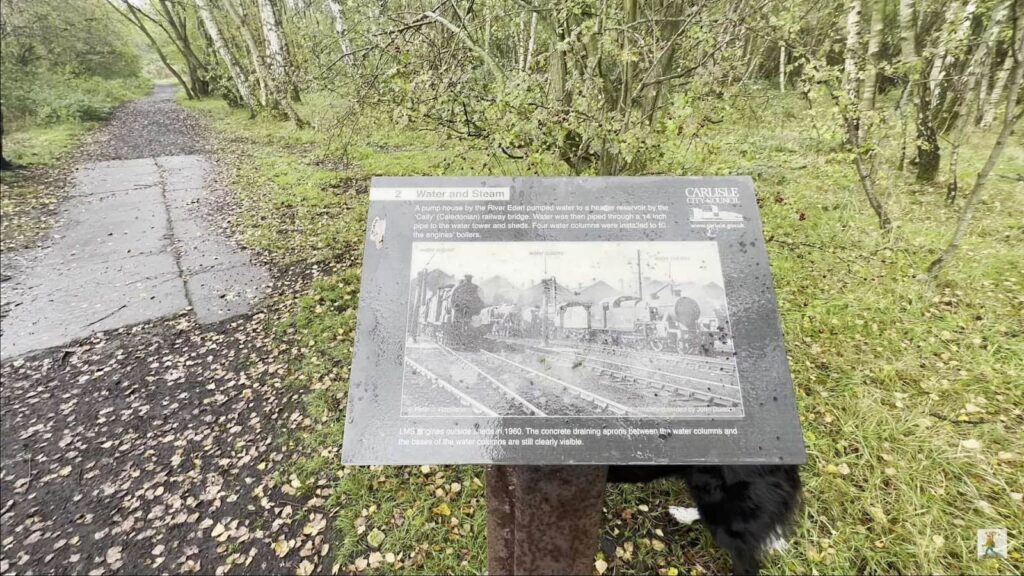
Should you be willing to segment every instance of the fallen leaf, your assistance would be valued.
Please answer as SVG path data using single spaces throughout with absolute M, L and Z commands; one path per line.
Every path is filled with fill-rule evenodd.
M 368 534 L 367 539 L 368 543 L 372 548 L 377 549 L 382 545 L 385 539 L 385 535 L 382 531 L 377 528 L 375 528 Z
M 299 565 L 296 570 L 296 576 L 308 576 L 313 573 L 315 569 L 315 565 L 311 562 L 307 560 L 303 560 Z
M 975 439 L 967 439 L 960 442 L 960 448 L 968 450 L 977 450 L 981 448 L 981 442 Z
M 317 535 L 325 529 L 327 522 L 326 518 L 323 515 L 317 514 L 307 523 L 303 529 L 303 534 L 308 535 Z
M 291 548 L 291 546 L 289 542 L 283 539 L 279 539 L 273 544 L 273 548 L 278 557 L 284 557 L 288 553 Z

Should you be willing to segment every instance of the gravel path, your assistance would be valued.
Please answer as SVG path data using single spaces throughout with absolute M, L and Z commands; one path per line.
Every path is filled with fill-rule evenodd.
M 209 139 L 204 137 L 206 130 L 201 117 L 183 108 L 174 100 L 176 88 L 170 85 L 158 85 L 151 94 L 144 98 L 124 105 L 117 109 L 106 126 L 93 137 L 81 157 L 83 161 L 104 161 L 166 156 L 197 155 L 213 152 Z
M 325 484 L 301 481 L 286 469 L 292 456 L 285 437 L 311 426 L 294 391 L 280 381 L 287 352 L 273 345 L 266 323 L 292 300 L 281 295 L 297 282 L 281 276 L 271 287 L 272 296 L 259 311 L 203 325 L 190 309 L 146 323 L 109 329 L 58 347 L 2 363 L 0 373 L 0 574 L 78 573 L 83 574 L 188 572 L 211 573 L 304 573 L 330 571 L 330 547 L 324 535 L 329 520 L 324 509 Z M 207 143 L 200 120 L 174 103 L 162 88 L 153 96 L 122 108 L 84 154 L 93 162 L 139 155 L 193 155 Z

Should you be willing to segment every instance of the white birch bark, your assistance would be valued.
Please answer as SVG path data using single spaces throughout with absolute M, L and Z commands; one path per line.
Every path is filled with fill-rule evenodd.
M 786 47 L 784 43 L 780 45 L 779 68 L 779 88 L 780 92 L 785 92 L 785 73 L 786 57 Z
M 245 23 L 242 8 L 236 4 L 236 0 L 227 0 L 222 3 L 240 33 L 247 47 L 258 81 L 260 94 L 259 101 L 265 107 L 273 107 L 273 103 L 270 98 L 271 91 L 268 87 L 270 80 L 268 71 L 262 57 L 260 49 L 248 27 Z
M 901 132 L 900 153 L 898 167 L 901 172 L 905 165 L 907 136 L 908 126 L 913 116 L 910 109 L 911 99 L 913 91 L 912 79 L 918 76 L 918 58 L 916 46 L 916 20 L 914 0 L 899 0 L 900 62 L 900 68 L 906 82 L 902 92 L 898 108 L 901 115 Z
M 529 71 L 532 65 L 536 44 L 536 34 L 538 19 L 537 11 L 532 11 L 531 14 L 525 62 L 525 70 Z
M 991 91 L 984 105 L 980 126 L 983 128 L 989 128 L 994 122 L 1005 87 L 1012 67 L 1013 61 L 1012 55 L 1007 55 L 1000 70 L 996 75 Z
M 995 44 L 1002 29 L 1009 6 L 1009 1 L 999 4 L 994 8 L 988 25 L 967 66 L 962 83 L 958 103 L 961 115 L 966 120 L 969 115 L 969 105 L 975 94 L 975 87 L 982 76 L 986 76 L 989 64 L 991 49 Z
M 261 25 L 266 43 L 266 50 L 269 70 L 274 81 L 282 86 L 289 86 L 286 55 L 283 36 L 280 31 L 275 11 L 271 0 L 258 0 L 258 7 L 260 15 Z
M 517 25 L 515 29 L 515 39 L 516 53 L 517 71 L 522 72 L 526 69 L 527 35 L 527 26 L 526 22 L 527 16 L 524 12 L 517 20 Z
M 858 65 L 860 48 L 861 14 L 861 0 L 849 0 L 847 13 L 845 54 L 842 85 L 843 90 L 848 99 L 848 105 L 852 106 L 857 100 L 858 93 L 859 75 Z
M 972 55 L 962 79 L 956 83 L 958 92 L 953 109 L 954 121 L 950 136 L 951 148 L 949 172 L 950 181 L 947 185 L 946 201 L 951 204 L 956 201 L 959 186 L 958 175 L 958 164 L 960 149 L 967 126 L 973 116 L 974 99 L 977 95 L 975 87 L 980 76 L 987 75 L 989 47 L 996 42 L 1009 4 L 1001 3 L 994 8 L 988 25 Z
M 867 58 L 861 95 L 860 106 L 862 116 L 861 120 L 862 124 L 866 124 L 865 114 L 873 111 L 874 107 L 880 58 L 880 49 L 884 25 L 883 16 L 884 4 L 883 0 L 871 0 L 871 7 L 870 30 L 868 39 Z
M 223 38 L 216 21 L 211 11 L 207 0 L 195 0 L 199 14 L 208 33 L 216 51 L 227 67 L 241 98 L 249 110 L 251 114 L 255 114 L 256 105 L 245 76 Z
M 943 75 L 956 59 L 956 52 L 966 39 L 970 31 L 972 18 L 977 8 L 977 0 L 968 0 L 959 24 L 953 34 L 953 38 L 948 42 L 944 42 L 943 50 L 941 56 L 936 59 L 936 63 L 932 71 L 931 83 L 933 88 L 932 93 L 932 101 L 933 107 L 937 107 L 942 101 L 942 95 L 944 83 Z
M 344 15 L 341 6 L 337 0 L 325 0 L 331 14 L 334 23 L 334 27 L 339 40 L 339 43 L 343 53 L 343 58 L 348 65 L 352 65 L 351 47 Z
M 900 0 L 899 5 L 899 16 L 901 60 L 905 67 L 910 67 L 917 61 L 916 44 L 916 22 L 914 0 Z

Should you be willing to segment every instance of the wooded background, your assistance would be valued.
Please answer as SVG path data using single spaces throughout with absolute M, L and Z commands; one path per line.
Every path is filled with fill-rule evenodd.
M 325 91 L 365 107 L 390 110 L 395 121 L 479 140 L 496 153 L 526 162 L 538 156 L 557 157 L 574 174 L 643 174 L 655 170 L 666 139 L 697 138 L 702 126 L 719 122 L 712 107 L 692 128 L 680 126 L 690 100 L 730 107 L 735 87 L 756 82 L 801 94 L 810 109 L 824 111 L 822 130 L 839 130 L 866 199 L 883 229 L 892 228 L 885 173 L 910 170 L 920 182 L 934 182 L 948 163 L 945 202 L 964 196 L 961 222 L 947 250 L 930 264 L 927 274 L 935 275 L 962 241 L 977 201 L 1022 113 L 1018 101 L 1024 69 L 1024 7 L 1016 0 L 971 0 L 653 1 L 621 0 L 528 1 L 196 0 L 109 0 L 108 5 L 145 36 L 149 46 L 190 99 L 218 95 L 256 115 L 267 114 L 306 126 L 294 105 L 304 93 Z M 60 63 L 75 75 L 132 74 L 136 61 L 107 31 L 112 25 L 93 3 L 77 0 L 90 28 L 64 21 L 74 35 L 37 33 L 36 41 L 60 39 L 56 49 L 36 50 L 31 30 L 61 25 L 39 18 L 40 8 L 27 1 L 5 0 L 4 39 L 13 64 L 44 57 Z M 991 129 L 1000 135 L 976 180 L 964 186 L 956 176 L 963 138 L 976 129 Z M 3 96 L 11 117 L 29 100 L 16 83 Z M 96 44 L 77 59 L 59 47 L 85 38 Z

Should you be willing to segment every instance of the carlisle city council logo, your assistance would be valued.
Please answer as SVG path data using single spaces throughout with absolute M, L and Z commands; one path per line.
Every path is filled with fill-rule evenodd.
M 989 528 L 977 530 L 977 554 L 978 558 L 1007 558 L 1008 543 L 1007 536 L 1007 529 L 1003 528 Z
M 708 205 L 699 207 L 691 207 L 691 220 L 698 222 L 743 222 L 743 216 L 739 213 L 720 209 L 718 205 Z

